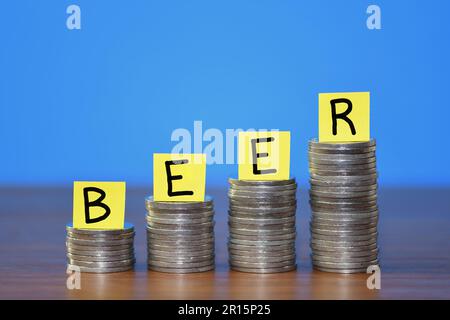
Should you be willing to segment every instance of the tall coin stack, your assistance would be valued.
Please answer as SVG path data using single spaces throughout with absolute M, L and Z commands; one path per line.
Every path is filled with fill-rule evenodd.
M 375 150 L 377 145 L 374 139 L 367 142 L 343 143 L 321 143 L 314 139 L 309 142 L 310 198 L 312 214 L 310 226 L 311 236 L 312 262 L 315 269 L 328 272 L 345 273 L 365 272 L 368 266 L 378 264 L 377 229 L 378 216 L 377 197 L 377 178 Z
M 68 264 L 79 267 L 81 272 L 103 273 L 127 271 L 133 268 L 135 263 L 134 248 L 133 244 L 135 232 L 133 224 L 125 223 L 124 229 L 111 230 L 83 229 L 73 228 L 72 223 L 66 226 L 67 235 L 66 242 Z
M 203 272 L 213 270 L 215 266 L 214 219 L 214 209 L 212 197 L 206 196 L 204 202 L 166 202 L 154 201 L 152 197 L 147 197 L 145 201 L 147 212 L 147 234 L 148 256 L 148 268 L 151 270 L 170 273 L 186 273 Z
M 295 218 L 296 208 L 296 190 L 297 186 L 295 179 L 275 181 L 256 181 L 229 179 L 230 187 L 228 195 L 229 199 L 229 261 L 231 269 L 242 272 L 261 273 L 273 273 L 290 271 L 296 268 L 295 240 L 296 236 Z

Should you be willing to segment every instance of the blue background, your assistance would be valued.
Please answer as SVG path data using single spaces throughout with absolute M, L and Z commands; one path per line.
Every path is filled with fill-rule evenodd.
M 82 0 L 26 1 L 3 1 L 0 12 L 0 134 L 1 138 L 0 185 L 34 185 L 71 184 L 73 180 L 124 180 L 133 185 L 151 185 L 153 152 L 170 152 L 175 143 L 170 140 L 172 131 L 177 128 L 192 129 L 194 120 L 202 120 L 204 130 L 211 128 L 273 128 L 292 131 L 291 171 L 304 185 L 308 181 L 307 140 L 317 136 L 317 93 L 322 92 L 347 91 L 371 91 L 371 132 L 378 142 L 378 165 L 382 185 L 450 185 L 449 119 L 450 31 L 449 23 L 450 1 L 282 1 L 278 0 L 200 1 L 116 1 Z M 210 165 L 207 172 L 208 185 L 226 185 L 226 177 L 238 175 L 235 165 Z M 66 29 L 66 7 L 71 4 L 80 5 L 82 13 L 82 30 Z M 382 30 L 368 31 L 366 9 L 369 4 L 379 4 L 382 14 Z

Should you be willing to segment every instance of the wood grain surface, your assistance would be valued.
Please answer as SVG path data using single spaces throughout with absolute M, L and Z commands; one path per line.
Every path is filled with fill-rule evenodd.
M 216 271 L 184 275 L 169 274 L 147 271 L 146 266 L 145 215 L 144 198 L 151 190 L 133 189 L 127 191 L 127 221 L 135 224 L 137 233 L 135 241 L 137 263 L 134 271 L 111 274 L 81 274 L 81 290 L 70 290 L 66 289 L 65 224 L 71 221 L 72 199 L 72 188 L 35 188 L 1 187 L 0 194 L 0 298 L 5 299 L 412 299 L 450 299 L 450 189 L 381 189 L 379 193 L 380 216 L 379 237 L 381 268 L 381 290 L 368 290 L 366 284 L 368 274 L 344 275 L 315 271 L 311 269 L 308 224 L 310 215 L 307 190 L 301 189 L 298 194 L 297 227 L 298 235 L 297 242 L 298 270 L 293 272 L 264 275 L 230 271 L 227 264 L 227 207 L 226 188 L 207 190 L 215 198 L 216 214 Z

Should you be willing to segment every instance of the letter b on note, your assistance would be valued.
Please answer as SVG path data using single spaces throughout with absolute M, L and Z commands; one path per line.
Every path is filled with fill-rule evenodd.
M 124 229 L 125 202 L 125 182 L 87 182 L 75 181 L 73 193 L 73 224 L 74 228 L 87 229 Z
M 347 93 L 323 93 L 319 94 L 319 142 L 345 142 L 366 141 L 370 140 L 370 92 L 349 92 Z

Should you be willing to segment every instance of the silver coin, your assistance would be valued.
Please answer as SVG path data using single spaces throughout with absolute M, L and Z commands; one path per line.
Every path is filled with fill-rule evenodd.
M 314 264 L 316 262 L 333 263 L 337 264 L 342 263 L 346 264 L 351 263 L 366 263 L 377 259 L 378 255 L 377 254 L 368 256 L 360 257 L 333 257 L 314 255 L 314 254 L 310 256 Z
M 147 238 L 158 241 L 156 240 L 177 240 L 194 241 L 208 239 L 213 239 L 214 237 L 214 233 L 197 234 L 193 235 L 176 235 L 178 234 L 170 235 L 166 235 L 156 234 L 151 232 L 147 232 Z
M 230 223 L 255 224 L 253 225 L 269 225 L 278 224 L 295 223 L 295 216 L 291 217 L 282 218 L 270 219 L 259 219 L 243 218 L 239 217 L 229 216 L 229 219 Z
M 369 234 L 373 233 L 377 231 L 377 227 L 372 227 L 372 228 L 353 230 L 355 229 L 336 229 L 332 230 L 328 229 L 323 229 L 312 227 L 310 227 L 310 229 L 311 233 L 315 234 L 331 236 L 338 235 L 348 235 L 355 236 Z
M 130 255 L 134 254 L 134 248 L 130 247 L 126 249 L 120 250 L 107 251 L 101 250 L 90 250 L 90 251 L 74 249 L 70 247 L 67 248 L 67 253 L 75 255 L 85 256 L 92 257 L 112 257 L 124 255 Z
M 308 145 L 314 147 L 318 148 L 331 149 L 335 150 L 336 149 L 352 149 L 352 148 L 356 149 L 360 148 L 376 146 L 376 140 L 374 139 L 370 139 L 369 141 L 355 142 L 319 142 L 318 139 L 314 138 L 308 141 Z
M 83 239 L 67 237 L 66 239 L 67 243 L 75 245 L 96 246 L 105 246 L 103 245 L 111 246 L 128 245 L 133 243 L 134 239 L 135 238 L 116 239 L 112 240 L 98 239 Z
M 195 268 L 170 268 L 158 267 L 150 265 L 148 265 L 148 269 L 154 271 L 166 273 L 175 273 L 179 274 L 190 273 L 197 273 L 210 271 L 215 269 L 215 265 L 213 263 L 212 265 L 203 267 Z
M 210 211 L 203 213 L 197 214 L 196 212 L 195 214 L 187 213 L 180 214 L 174 213 L 163 214 L 150 211 L 147 216 L 148 217 L 156 218 L 166 220 L 176 219 L 177 220 L 189 220 L 203 219 L 208 218 L 213 219 L 214 215 L 214 211 Z
M 359 235 L 338 234 L 330 235 L 326 235 L 315 233 L 311 233 L 311 239 L 317 240 L 334 241 L 344 241 L 348 242 L 359 241 L 368 241 L 373 239 L 377 237 L 379 233 L 375 232 L 374 233 Z
M 228 247 L 229 249 L 245 251 L 258 251 L 275 252 L 279 251 L 288 250 L 295 248 L 295 242 L 294 244 L 293 240 L 282 245 L 262 245 L 254 243 L 255 244 L 249 245 L 240 244 L 229 242 L 228 243 Z
M 377 244 L 376 242 L 371 244 L 361 246 L 357 245 L 357 246 L 349 244 L 343 245 L 341 245 L 337 244 L 333 246 L 319 244 L 315 244 L 311 243 L 310 246 L 313 251 L 316 251 L 314 250 L 329 252 L 329 251 L 338 253 L 346 252 L 344 253 L 353 252 L 367 252 L 369 251 L 377 248 Z
M 311 185 L 310 191 L 316 193 L 348 193 L 348 194 L 352 193 L 376 191 L 378 189 L 378 185 L 379 184 L 375 183 L 370 185 L 351 187 L 341 186 L 319 186 Z
M 296 229 L 295 225 L 294 225 L 289 228 L 280 229 L 272 230 L 247 229 L 241 228 L 231 228 L 229 229 L 230 233 L 242 235 L 247 236 L 271 236 L 288 234 L 295 233 Z
M 273 232 L 279 231 L 285 229 L 289 229 L 294 227 L 295 223 L 292 222 L 280 224 L 259 225 L 251 224 L 237 223 L 229 222 L 228 224 L 231 230 L 232 229 L 244 229 L 257 230 L 261 232 L 268 231 L 266 232 L 275 231 Z
M 236 201 L 231 199 L 229 200 L 230 208 L 232 210 L 238 207 L 251 206 L 252 206 L 256 209 L 267 208 L 278 208 L 290 206 L 296 206 L 296 201 L 283 201 L 279 202 L 261 201 L 246 201 L 248 202 Z
M 188 252 L 192 251 L 196 251 L 213 250 L 214 248 L 214 244 L 190 245 L 192 246 L 181 246 L 181 245 L 174 247 L 175 246 L 170 246 L 160 245 L 155 243 L 151 243 L 147 245 L 148 249 L 149 250 L 170 251 L 170 250 L 175 251 L 184 251 Z
M 169 250 L 159 250 L 151 248 L 148 248 L 148 254 L 167 257 L 195 257 L 208 255 L 213 256 L 214 254 L 214 248 L 211 248 L 203 250 L 194 251 L 190 250 L 182 250 L 175 248 L 173 248 Z
M 154 201 L 153 196 L 150 196 L 145 199 L 146 204 L 149 208 L 162 209 L 167 209 L 184 208 L 182 209 L 190 208 L 188 209 L 209 207 L 213 205 L 213 198 L 207 195 L 204 201 L 168 201 Z
M 322 154 L 359 154 L 363 153 L 374 152 L 376 151 L 376 147 L 375 145 L 371 146 L 361 146 L 357 147 L 353 146 L 343 146 L 345 145 L 337 146 L 325 146 L 317 144 L 310 144 L 307 149 L 311 152 Z
M 309 165 L 309 169 L 312 171 L 316 170 L 321 171 L 335 171 L 339 172 L 344 171 L 344 172 L 359 171 L 365 171 L 373 169 L 376 171 L 376 162 L 367 163 L 361 164 L 341 164 L 343 163 L 337 164 L 321 164 L 310 162 Z
M 134 254 L 130 254 L 111 256 L 94 256 L 78 255 L 70 253 L 67 253 L 67 258 L 68 258 L 79 261 L 103 262 L 117 261 L 120 260 L 134 259 Z
M 365 257 L 374 255 L 378 255 L 379 251 L 378 248 L 368 250 L 364 251 L 325 251 L 316 249 L 312 250 L 312 254 L 317 257 L 326 257 L 345 258 L 354 258 Z
M 336 249 L 343 248 L 364 247 L 376 244 L 377 242 L 377 238 L 375 237 L 367 240 L 353 241 L 348 240 L 350 241 L 341 240 L 343 241 L 336 240 L 332 241 L 328 240 L 323 240 L 311 238 L 310 240 L 311 246 L 313 246 L 318 247 L 325 251 L 325 248 L 332 248 Z
M 315 266 L 328 268 L 339 269 L 357 269 L 367 267 L 371 265 L 377 265 L 378 263 L 378 259 L 373 259 L 375 260 L 362 262 L 344 263 L 340 262 L 336 263 L 332 262 L 327 262 L 317 261 L 313 260 L 313 265 Z
M 230 211 L 241 212 L 256 213 L 265 214 L 285 212 L 296 211 L 296 205 L 292 206 L 278 207 L 274 208 L 270 207 L 259 207 L 243 206 L 231 205 L 230 207 Z
M 323 155 L 318 155 L 310 152 L 308 159 L 310 164 L 319 165 L 345 166 L 370 164 L 376 163 L 376 156 L 370 157 L 357 158 L 353 157 L 342 157 L 338 156 L 330 157 L 323 157 Z
M 251 255 L 233 254 L 229 254 L 230 261 L 237 261 L 249 263 L 277 263 L 285 261 L 295 261 L 296 257 L 295 253 L 286 255 L 275 256 L 257 255 Z
M 149 226 L 147 226 L 147 231 L 153 234 L 167 235 L 176 236 L 185 236 L 183 235 L 189 236 L 187 235 L 192 236 L 202 234 L 213 233 L 214 231 L 214 227 L 195 229 L 170 229 L 156 228 Z
M 235 255 L 249 257 L 278 257 L 286 256 L 295 255 L 296 253 L 295 247 L 291 246 L 289 249 L 285 249 L 274 251 L 275 250 L 268 251 L 268 250 L 256 248 L 257 249 L 251 249 L 243 250 L 239 249 L 228 248 L 229 255 Z
M 239 217 L 249 219 L 262 219 L 266 218 L 273 219 L 290 217 L 295 216 L 296 212 L 296 211 L 293 210 L 285 212 L 271 213 L 251 213 L 232 210 L 230 210 L 228 215 L 235 217 Z
M 364 153 L 375 152 L 376 151 L 376 147 L 372 147 L 355 149 L 324 149 L 312 147 L 309 147 L 308 151 L 311 152 L 325 154 L 332 154 L 347 155 L 360 154 Z
M 378 210 L 377 202 L 375 201 L 369 202 L 365 204 L 363 203 L 351 204 L 353 205 L 347 204 L 337 204 L 333 205 L 330 203 L 327 204 L 323 202 L 316 202 L 310 201 L 311 210 L 316 213 L 326 213 L 332 211 L 338 213 L 338 212 L 342 213 L 361 212 L 372 212 Z
M 67 233 L 67 237 L 73 239 L 91 240 L 94 241 L 100 240 L 101 241 L 113 241 L 134 238 L 135 234 L 134 232 L 126 233 L 128 234 L 114 235 L 115 236 L 109 235 L 103 235 L 98 234 L 94 235 L 82 234 L 76 234 L 69 231 Z
M 128 265 L 120 267 L 102 268 L 94 268 L 79 266 L 81 272 L 92 273 L 111 273 L 128 271 L 133 269 L 134 267 L 134 265 Z M 73 268 L 78 266 L 68 265 L 68 267 L 73 269 Z
M 328 191 L 316 190 L 310 190 L 310 195 L 314 197 L 319 198 L 320 197 L 329 199 L 330 198 L 336 198 L 340 199 L 345 198 L 362 198 L 367 199 L 365 198 L 370 197 L 377 196 L 377 190 L 375 189 L 376 190 L 362 191 L 356 191 L 358 192 L 353 191 L 349 192 L 350 191 L 341 191 L 337 190 L 332 192 Z
M 95 268 L 114 268 L 132 265 L 135 263 L 135 258 L 131 259 L 115 261 L 107 262 L 94 262 L 82 261 L 69 258 L 68 257 L 68 262 L 69 264 L 78 266 L 82 267 Z
M 370 181 L 372 185 L 373 181 L 377 179 L 378 175 L 378 173 L 366 173 L 368 174 L 363 173 L 359 175 L 350 175 L 346 176 L 342 175 L 341 176 L 335 175 L 324 175 L 314 173 L 316 172 L 311 172 L 310 175 L 310 181 L 327 181 L 328 183 L 332 183 L 336 184 L 341 183 L 348 183 L 346 184 L 354 183 L 356 182 L 361 183 L 364 181 Z
M 333 180 L 328 180 L 322 179 L 322 180 L 310 178 L 309 183 L 310 181 L 311 189 L 316 188 L 318 189 L 323 187 L 335 189 L 333 188 L 349 188 L 364 187 L 371 186 L 375 184 L 377 184 L 377 179 L 376 177 L 371 179 L 358 181 L 358 180 L 336 181 L 333 176 Z
M 66 231 L 74 234 L 97 235 L 111 236 L 125 234 L 132 232 L 134 232 L 134 228 L 133 224 L 125 222 L 124 224 L 124 228 L 122 229 L 87 229 L 73 228 L 73 224 L 71 223 L 67 224 L 66 227 Z
M 276 186 L 291 185 L 296 183 L 294 178 L 293 178 L 286 180 L 241 180 L 229 178 L 228 180 L 231 185 L 238 186 Z
M 325 268 L 317 266 L 313 266 L 314 269 L 319 271 L 333 273 L 349 274 L 360 273 L 366 273 L 367 268 L 346 269 L 341 269 Z
M 296 265 L 290 265 L 292 266 L 288 266 L 276 268 L 246 268 L 235 266 L 230 266 L 231 269 L 235 271 L 250 273 L 276 273 L 287 272 L 292 271 L 296 269 Z
M 376 151 L 373 151 L 364 153 L 342 154 L 332 154 L 318 153 L 312 150 L 309 150 L 308 155 L 310 159 L 312 158 L 327 161 L 343 161 L 347 160 L 350 161 L 354 160 L 375 159 L 376 157 Z
M 211 221 L 203 223 L 199 223 L 195 225 L 186 224 L 182 225 L 176 224 L 164 224 L 156 222 L 151 221 L 147 221 L 147 225 L 155 229 L 174 230 L 208 230 L 214 227 L 215 223 L 214 221 Z
M 317 177 L 319 176 L 323 178 L 335 178 L 335 177 L 339 178 L 360 177 L 366 175 L 378 174 L 376 168 L 360 170 L 322 170 L 311 168 L 310 167 L 310 171 L 311 175 L 315 175 Z
M 236 190 L 230 189 L 228 192 L 228 196 L 232 198 L 235 197 L 249 198 L 253 197 L 266 198 L 281 196 L 282 197 L 295 197 L 296 193 L 296 189 L 279 191 L 266 190 L 266 191 L 261 190 L 257 191 L 253 190 L 246 191 L 242 190 Z
M 147 222 L 151 223 L 166 224 L 185 225 L 189 225 L 196 224 L 194 225 L 201 224 L 211 224 L 213 220 L 212 219 L 211 217 L 202 218 L 198 219 L 173 219 L 175 218 L 169 219 L 164 219 L 151 216 L 147 216 Z
M 268 241 L 260 240 L 243 240 L 230 237 L 229 242 L 233 244 L 243 245 L 254 246 L 272 246 L 285 245 L 290 243 L 294 243 L 295 239 L 283 240 L 266 240 Z
M 311 244 L 333 247 L 334 246 L 336 247 L 349 245 L 352 246 L 363 246 L 372 244 L 377 242 L 377 234 L 374 234 L 367 238 L 361 237 L 361 240 L 356 239 L 352 239 L 348 237 L 333 237 L 321 236 L 316 234 L 312 234 L 310 240 Z
M 214 244 L 214 238 L 209 238 L 200 240 L 196 240 L 194 244 L 191 240 L 171 240 L 151 239 L 151 238 L 147 240 L 147 244 L 151 244 L 155 245 L 166 246 L 168 247 L 171 246 L 179 248 L 184 247 L 188 247 L 204 245 Z
M 168 262 L 162 261 L 152 260 L 148 261 L 148 265 L 151 266 L 169 268 L 196 268 L 205 267 L 214 264 L 214 259 L 211 259 L 200 262 L 196 262 L 192 263 L 191 262 L 181 263 Z
M 295 265 L 296 262 L 295 257 L 294 259 L 276 262 L 248 262 L 236 260 L 229 260 L 230 265 L 238 267 L 249 268 L 265 268 L 263 269 L 272 268 L 278 268 L 282 267 Z
M 148 260 L 162 261 L 179 263 L 183 263 L 200 262 L 207 260 L 212 260 L 216 257 L 214 253 L 210 253 L 205 255 L 199 255 L 195 256 L 189 255 L 174 255 L 170 256 L 164 255 L 158 255 L 151 252 L 148 255 Z
M 130 250 L 133 246 L 132 244 L 120 245 L 102 245 L 104 244 L 98 245 L 79 245 L 71 243 L 70 243 L 66 241 L 66 247 L 72 249 L 76 250 L 89 251 L 111 251 L 126 250 Z
M 283 234 L 273 235 L 243 235 L 230 232 L 230 237 L 234 239 L 241 240 L 245 240 L 254 241 L 254 240 L 259 241 L 263 241 L 282 240 L 295 240 L 296 236 L 296 233 Z
M 329 219 L 333 219 L 342 221 L 354 219 L 368 219 L 375 218 L 379 216 L 378 210 L 369 211 L 369 212 L 362 211 L 358 211 L 354 210 L 355 211 L 350 211 L 342 212 L 338 211 L 332 212 L 333 211 L 323 212 L 319 212 L 313 211 L 311 215 L 315 218 Z
M 360 203 L 372 203 L 377 200 L 377 196 L 376 192 L 374 193 L 360 196 L 356 197 L 329 197 L 329 195 L 326 196 L 322 195 L 317 195 L 310 193 L 310 199 L 312 202 L 322 204 L 322 203 L 333 204 L 345 205 L 347 203 L 353 204 Z
M 163 214 L 161 215 L 186 215 L 190 214 L 195 215 L 207 215 L 214 211 L 214 206 L 210 205 L 212 206 L 206 206 L 202 208 L 182 208 L 163 209 L 146 207 L 146 211 L 150 214 L 157 215 Z
M 240 186 L 230 185 L 229 191 L 234 191 L 257 192 L 269 192 L 290 191 L 296 191 L 297 187 L 296 183 L 292 184 L 276 186 L 266 186 L 262 185 L 258 186 Z

